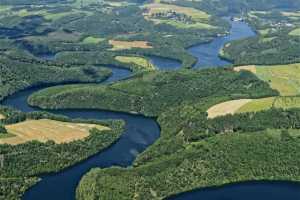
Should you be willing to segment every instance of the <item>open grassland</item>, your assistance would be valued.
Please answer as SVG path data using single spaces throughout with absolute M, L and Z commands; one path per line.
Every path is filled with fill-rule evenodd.
M 280 92 L 281 96 L 291 96 L 300 94 L 300 64 L 291 64 L 289 65 L 265 66 L 261 66 L 257 67 L 257 76 L 263 80 L 269 82 L 270 86 L 274 89 L 278 90 Z
M 292 108 L 300 108 L 300 97 L 298 96 L 300 93 L 300 64 L 291 64 L 289 65 L 263 66 L 256 66 L 252 65 L 235 67 L 233 71 L 239 72 L 243 70 L 249 71 L 257 75 L 261 79 L 269 83 L 272 88 L 279 91 L 281 96 L 257 99 L 247 100 L 244 99 L 227 101 L 213 106 L 207 110 L 208 116 L 210 118 L 221 116 L 228 114 L 241 113 L 252 112 L 256 112 L 266 110 L 273 108 L 289 109 Z
M 147 70 L 154 70 L 156 69 L 154 65 L 149 61 L 146 58 L 134 56 L 116 56 L 115 59 L 120 62 L 130 64 L 132 64 L 138 67 L 139 68 L 141 68 Z
M 36 141 L 45 142 L 51 140 L 57 143 L 67 143 L 76 140 L 84 139 L 85 137 L 89 136 L 89 131 L 94 128 L 101 130 L 109 130 L 109 128 L 104 126 L 93 124 L 74 123 L 64 122 L 46 119 L 39 120 L 29 120 L 19 123 L 10 125 L 6 125 L 5 127 L 9 133 L 15 135 L 14 137 L 3 138 L 0 140 L 0 144 L 8 144 L 15 145 L 25 143 L 29 141 L 38 140 Z
M 272 88 L 279 91 L 281 96 L 292 96 L 299 95 L 300 93 L 300 64 L 298 63 L 296 64 L 283 65 L 265 66 L 247 66 L 237 67 L 234 69 L 235 71 L 246 70 L 250 71 L 254 73 L 261 79 L 269 83 Z
M 189 24 L 173 20 L 169 20 L 155 19 L 150 20 L 157 24 L 163 23 L 166 24 L 171 25 L 179 29 L 194 29 L 192 28 L 197 29 L 213 29 L 214 27 L 214 26 L 204 23 L 198 22 Z
M 242 107 L 252 101 L 251 99 L 241 99 L 239 100 L 234 100 L 221 103 L 214 106 L 208 109 L 207 114 L 208 112 L 208 118 L 214 118 L 219 116 L 223 116 L 229 114 L 233 114 L 237 111 Z
M 207 110 L 208 116 L 208 118 L 213 118 L 223 116 L 229 114 L 243 113 L 250 112 L 256 112 L 260 111 L 267 110 L 273 107 L 276 99 L 276 97 L 267 97 L 269 98 L 253 99 L 243 99 L 227 101 L 213 106 Z M 288 106 L 284 106 L 283 104 L 279 104 L 278 103 L 277 108 L 287 108 Z M 289 103 L 289 108 L 294 107 L 290 105 Z M 299 107 L 300 105 L 300 101 L 298 105 Z
M 237 113 L 254 112 L 256 112 L 269 109 L 273 107 L 273 104 L 276 98 L 274 97 L 268 97 L 270 98 L 265 98 L 252 100 L 252 101 L 244 105 L 235 112 Z
M 89 37 L 84 38 L 82 42 L 84 44 L 96 44 L 101 42 L 105 40 L 104 38 L 95 37 L 91 36 L 87 36 Z
M 109 40 L 109 44 L 113 46 L 114 47 L 110 50 L 116 51 L 117 50 L 124 50 L 128 49 L 137 48 L 147 49 L 154 48 L 146 41 L 125 41 L 113 40 Z
M 213 107 L 209 108 L 207 112 L 209 118 L 213 118 L 223 116 L 227 114 L 245 113 L 250 112 L 257 112 L 271 109 L 272 108 L 278 108 L 286 110 L 288 109 L 295 108 L 300 108 L 300 97 L 296 96 L 294 97 L 272 97 L 257 99 L 252 99 L 244 100 L 246 99 L 228 101 L 213 106 Z
M 254 100 L 248 103 L 242 107 L 236 112 L 240 113 L 251 112 L 256 112 L 269 109 L 272 108 L 291 109 L 292 108 L 300 108 L 300 97 L 296 96 L 294 97 L 274 97 L 259 99 Z
M 300 28 L 296 28 L 298 29 L 295 29 L 289 33 L 289 35 L 294 36 L 300 36 Z

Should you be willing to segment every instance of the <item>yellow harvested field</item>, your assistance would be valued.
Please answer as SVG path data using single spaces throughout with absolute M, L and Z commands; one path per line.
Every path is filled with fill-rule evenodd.
M 234 67 L 234 71 L 239 72 L 244 70 L 245 71 L 249 71 L 255 74 L 256 74 L 257 70 L 256 71 L 256 66 L 254 65 L 247 65 L 249 66 L 244 66 Z
M 11 137 L 0 139 L 0 144 L 8 144 L 15 145 L 24 143 L 35 140 L 42 142 L 46 142 L 51 140 L 58 144 L 71 142 L 77 140 L 83 139 L 89 136 L 89 132 L 92 128 L 96 128 L 99 130 L 110 130 L 110 128 L 104 126 L 93 124 L 78 123 L 64 122 L 46 119 L 39 120 L 29 120 L 15 124 L 5 126 L 8 132 L 9 133 L 15 136 Z
M 147 49 L 154 48 L 146 41 L 123 41 L 113 40 L 109 40 L 109 44 L 113 46 L 114 47 L 110 50 L 122 50 L 134 48 L 140 48 Z
M 207 110 L 208 116 L 208 118 L 213 118 L 226 115 L 229 114 L 233 114 L 237 111 L 242 107 L 248 103 L 254 100 L 250 99 L 241 99 L 239 100 L 234 100 L 221 103 L 213 106 Z

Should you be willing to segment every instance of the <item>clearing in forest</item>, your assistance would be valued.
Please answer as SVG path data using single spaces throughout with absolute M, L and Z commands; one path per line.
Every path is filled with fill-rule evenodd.
M 101 42 L 105 40 L 105 38 L 96 37 L 90 36 L 89 36 L 85 38 L 84 39 L 82 42 L 84 44 L 96 44 Z
M 234 70 L 237 71 L 246 70 L 250 71 L 254 73 L 262 80 L 269 83 L 271 87 L 279 92 L 281 96 L 292 96 L 299 95 L 300 93 L 300 63 L 295 63 L 297 64 L 278 65 L 266 66 L 247 66 L 235 67 Z
M 241 99 L 239 100 L 234 100 L 225 102 L 215 105 L 208 109 L 207 114 L 208 112 L 208 118 L 214 118 L 219 116 L 223 116 L 229 114 L 233 114 L 237 111 L 242 107 L 253 100 L 249 99 Z
M 154 70 L 156 69 L 154 65 L 148 60 L 146 58 L 134 56 L 116 56 L 115 59 L 120 62 L 129 64 L 133 64 L 137 66 L 142 69 L 149 70 Z
M 147 49 L 154 48 L 146 41 L 125 41 L 113 40 L 109 40 L 109 44 L 113 46 L 114 47 L 110 50 L 116 51 L 117 50 L 123 50 L 135 48 L 140 48 Z
M 93 124 L 78 123 L 64 122 L 54 120 L 46 119 L 41 119 L 39 120 L 29 120 L 22 122 L 10 125 L 5 126 L 9 134 L 13 134 L 15 136 L 0 139 L 0 144 L 8 144 L 15 145 L 24 143 L 35 140 L 42 142 L 46 142 L 51 140 L 58 144 L 71 142 L 77 140 L 86 138 L 90 134 L 90 130 L 94 128 L 101 130 L 109 130 L 110 128 L 104 126 Z
M 243 71 L 243 70 L 252 72 L 252 73 L 256 74 L 257 70 L 256 72 L 256 66 L 254 65 L 249 65 L 245 66 L 242 66 L 236 67 L 235 66 L 234 71 L 240 72 L 238 71 Z
M 248 99 L 248 102 L 243 99 L 224 102 L 216 105 L 212 107 L 208 110 L 208 117 L 211 118 L 228 114 L 263 111 L 272 108 L 280 108 L 284 109 L 295 108 L 300 108 L 300 63 L 283 65 L 265 66 L 253 66 L 255 65 L 235 67 L 234 70 L 238 72 L 244 70 L 252 72 L 262 80 L 269 83 L 270 87 L 280 92 L 280 96 L 257 99 L 252 100 Z
M 210 15 L 203 11 L 194 8 L 188 7 L 179 6 L 170 4 L 156 3 L 150 3 L 152 4 L 147 4 L 143 7 L 145 8 L 144 17 L 147 20 L 149 20 L 157 24 L 163 23 L 174 26 L 177 28 L 185 29 L 189 28 L 204 29 L 211 29 L 215 28 L 215 27 L 209 24 L 209 21 Z
M 300 36 L 300 28 L 296 28 L 298 29 L 295 29 L 289 33 L 289 35 L 294 36 Z

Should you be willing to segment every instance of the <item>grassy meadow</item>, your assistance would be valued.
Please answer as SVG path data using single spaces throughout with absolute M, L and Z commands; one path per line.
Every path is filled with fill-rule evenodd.
M 271 88 L 277 90 L 280 94 L 280 96 L 257 99 L 252 99 L 251 101 L 243 99 L 237 100 L 233 100 L 221 103 L 211 107 L 207 112 L 209 117 L 215 117 L 224 115 L 229 114 L 240 113 L 253 112 L 257 112 L 274 108 L 290 109 L 291 108 L 300 108 L 300 64 L 295 64 L 284 65 L 264 66 L 258 66 L 252 65 L 235 67 L 234 70 L 238 72 L 243 70 L 248 71 L 254 74 L 259 78 L 269 84 Z
M 148 70 L 155 70 L 156 68 L 150 61 L 145 58 L 141 57 L 133 56 L 116 56 L 115 59 L 120 62 L 123 63 L 132 64 L 136 66 L 141 69 Z

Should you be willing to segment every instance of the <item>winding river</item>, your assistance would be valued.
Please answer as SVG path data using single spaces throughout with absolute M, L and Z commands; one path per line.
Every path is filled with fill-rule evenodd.
M 231 29 L 229 34 L 227 36 L 223 37 L 219 37 L 215 38 L 212 42 L 204 44 L 197 45 L 192 47 L 188 49 L 189 53 L 196 57 L 198 61 L 195 65 L 194 68 L 214 67 L 219 66 L 223 66 L 231 64 L 231 63 L 219 57 L 219 53 L 220 51 L 226 43 L 232 41 L 249 37 L 255 36 L 256 34 L 247 23 L 240 21 L 232 21 L 228 18 L 224 18 L 231 24 Z
M 75 110 L 70 110 L 48 111 L 55 114 L 62 114 L 72 118 L 95 119 L 123 119 L 126 123 L 124 132 L 120 139 L 108 149 L 97 154 L 84 161 L 58 173 L 51 174 L 41 177 L 43 179 L 40 182 L 27 191 L 23 197 L 24 200 L 75 200 L 75 189 L 82 176 L 92 168 L 97 167 L 101 167 L 120 166 L 125 167 L 130 166 L 138 154 L 145 150 L 150 145 L 160 136 L 160 130 L 159 126 L 154 119 L 138 115 L 134 115 L 123 113 L 100 110 Z M 14 94 L 3 102 L 4 105 L 8 105 L 16 108 L 24 112 L 36 111 L 40 109 L 31 107 L 27 103 L 27 98 L 33 93 L 43 88 L 33 88 Z M 114 67 L 110 67 L 114 75 L 105 82 L 109 83 L 117 81 L 130 75 L 130 71 Z
M 160 128 L 154 119 L 142 116 L 101 110 L 68 110 L 48 111 L 57 114 L 62 114 L 72 118 L 97 119 L 122 119 L 126 121 L 125 131 L 119 140 L 105 151 L 100 152 L 84 161 L 57 173 L 50 174 L 43 176 L 41 181 L 27 191 L 23 197 L 23 200 L 74 200 L 76 187 L 82 176 L 92 168 L 97 167 L 102 167 L 119 166 L 126 167 L 131 165 L 138 154 L 145 150 L 148 146 L 154 143 L 160 137 Z M 183 199 L 190 200 L 202 199 L 209 200 L 254 200 L 278 199 L 300 200 L 300 189 L 293 184 L 280 182 L 276 183 L 268 182 L 243 183 L 209 189 L 199 190 L 178 195 L 169 199 L 179 200 Z M 247 24 L 240 22 L 231 22 L 232 25 L 231 34 L 225 37 L 216 38 L 213 42 L 196 46 L 189 49 L 190 52 L 200 60 L 195 67 L 220 66 L 228 64 L 228 62 L 223 60 L 218 57 L 218 52 L 223 45 L 230 40 L 242 38 L 255 35 Z M 15 94 L 3 101 L 3 104 L 14 107 L 24 112 L 36 111 L 40 109 L 28 106 L 27 101 L 28 96 L 43 88 L 33 88 Z M 131 72 L 121 68 L 110 66 L 114 74 L 105 83 L 111 83 L 129 77 Z M 167 67 L 169 69 L 173 67 L 177 68 L 179 66 L 173 61 L 152 57 L 153 62 L 161 69 Z

